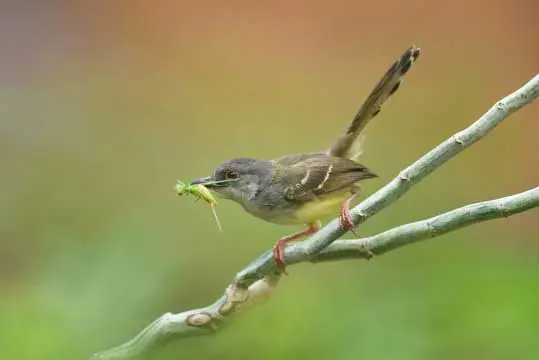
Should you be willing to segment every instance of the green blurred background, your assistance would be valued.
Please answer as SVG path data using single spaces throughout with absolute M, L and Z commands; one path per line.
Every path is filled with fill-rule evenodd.
M 244 156 L 268 158 L 284 154 L 325 149 L 341 131 L 390 64 L 412 43 L 421 46 L 424 52 L 396 96 L 368 129 L 362 161 L 381 176 L 363 186 L 369 195 L 426 151 L 478 118 L 498 99 L 519 87 L 539 71 L 537 1 L 508 0 L 435 2 L 416 0 L 396 2 L 334 1 L 276 1 L 269 3 L 246 1 L 144 1 L 0 1 L 0 155 L 2 159 L 0 215 L 0 355 L 2 359 L 85 359 L 92 353 L 125 342 L 160 314 L 207 305 L 217 298 L 236 272 L 293 228 L 276 226 L 248 216 L 235 203 L 221 202 L 218 209 L 225 232 L 219 234 L 207 205 L 174 195 L 174 182 L 209 174 L 215 165 L 228 158 Z M 272 301 L 240 318 L 218 336 L 177 341 L 153 353 L 151 359 L 496 359 L 539 359 L 539 304 L 538 211 L 532 211 L 511 218 L 482 224 L 395 251 L 367 263 L 358 261 L 292 267 Z M 365 236 L 469 203 L 508 195 L 537 186 L 539 177 L 538 108 L 534 103 L 508 119 L 489 136 L 427 178 L 395 204 L 360 227 Z

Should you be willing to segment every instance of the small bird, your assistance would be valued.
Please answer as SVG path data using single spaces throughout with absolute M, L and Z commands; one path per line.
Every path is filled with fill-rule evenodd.
M 342 230 L 354 232 L 355 226 L 350 218 L 350 205 L 359 194 L 359 182 L 377 177 L 376 173 L 355 161 L 361 152 L 360 134 L 370 120 L 380 112 L 382 104 L 398 90 L 404 75 L 408 72 L 420 53 L 420 48 L 413 46 L 405 51 L 389 69 L 370 94 L 351 122 L 329 150 L 322 152 L 288 155 L 272 160 L 266 160 L 242 157 L 229 160 L 222 163 L 216 168 L 212 175 L 194 180 L 190 184 L 203 184 L 219 197 L 232 200 L 240 204 L 248 213 L 269 222 L 286 225 L 304 224 L 308 226 L 306 230 L 286 236 L 278 240 L 273 250 L 273 258 L 278 269 L 285 272 L 284 249 L 289 242 L 317 232 L 321 227 L 321 219 L 339 211 L 339 222 Z

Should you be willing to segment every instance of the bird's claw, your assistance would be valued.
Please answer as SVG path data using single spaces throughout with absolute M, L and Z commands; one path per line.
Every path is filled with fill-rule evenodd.
M 357 232 L 356 231 L 356 226 L 351 219 L 349 206 L 346 201 L 342 207 L 341 211 L 339 215 L 339 225 L 342 231 L 347 232 L 345 231 L 349 231 L 352 232 L 355 236 L 359 236 Z
M 289 240 L 285 239 L 281 239 L 279 240 L 278 240 L 273 249 L 272 256 L 273 256 L 273 260 L 279 272 L 288 275 L 286 271 L 286 266 L 284 260 L 284 250 Z

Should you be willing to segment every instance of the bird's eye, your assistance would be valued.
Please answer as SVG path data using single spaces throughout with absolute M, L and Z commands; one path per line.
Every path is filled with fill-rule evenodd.
M 239 178 L 239 176 L 236 172 L 232 171 L 226 171 L 224 174 L 224 179 L 227 180 L 235 180 Z

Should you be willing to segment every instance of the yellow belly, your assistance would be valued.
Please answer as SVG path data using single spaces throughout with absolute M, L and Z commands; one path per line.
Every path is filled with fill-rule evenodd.
M 342 203 L 350 197 L 351 193 L 347 191 L 347 192 L 339 194 L 333 194 L 325 198 L 304 204 L 301 208 L 294 213 L 294 218 L 297 223 L 308 224 L 316 221 L 328 216 L 332 215 L 336 217 L 339 213 Z

